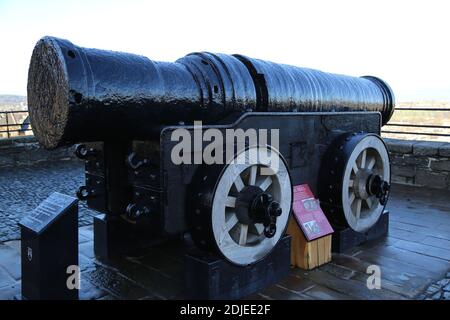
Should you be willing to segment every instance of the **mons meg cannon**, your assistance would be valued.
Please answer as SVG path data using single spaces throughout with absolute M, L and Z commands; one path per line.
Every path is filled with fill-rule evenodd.
M 379 136 L 381 126 L 388 122 L 394 110 L 394 96 L 388 85 L 377 77 L 352 77 L 273 63 L 244 56 L 206 53 L 192 53 L 172 63 L 153 61 L 138 55 L 77 47 L 67 40 L 45 37 L 38 42 L 32 54 L 28 82 L 28 104 L 33 131 L 40 143 L 48 149 L 79 143 L 75 153 L 85 161 L 86 184 L 78 189 L 78 196 L 87 201 L 88 206 L 105 214 L 104 218 L 95 222 L 96 252 L 101 254 L 122 246 L 135 246 L 190 232 L 194 241 L 199 246 L 221 254 L 233 264 L 244 265 L 256 263 L 270 253 L 285 232 L 293 198 L 293 186 L 307 183 L 320 200 L 321 205 L 334 226 L 348 226 L 357 232 L 365 232 L 377 222 L 387 201 L 390 179 L 390 167 L 387 149 Z M 230 150 L 225 161 L 206 161 L 203 156 L 213 140 L 216 146 L 208 154 L 216 159 Z M 195 160 L 182 162 L 174 160 L 174 149 L 183 158 Z M 201 121 L 204 134 L 195 134 L 199 127 L 197 121 Z M 181 138 L 190 142 L 180 151 Z M 253 131 L 257 133 L 257 142 L 249 136 Z

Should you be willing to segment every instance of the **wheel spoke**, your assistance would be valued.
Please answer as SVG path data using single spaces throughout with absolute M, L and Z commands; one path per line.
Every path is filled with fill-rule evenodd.
M 235 206 L 236 201 L 236 197 L 230 196 L 228 196 L 226 200 L 226 207 L 229 207 L 234 208 Z
M 239 245 L 241 245 L 241 246 L 246 244 L 247 240 L 248 229 L 248 225 L 244 224 L 239 224 Z
M 355 194 L 353 191 L 350 196 L 349 203 L 349 205 L 353 205 L 352 204 L 355 199 Z
M 264 180 L 264 181 L 261 182 L 259 186 L 263 191 L 265 191 L 269 188 L 272 183 L 272 179 L 271 176 L 267 176 Z
M 368 198 L 365 200 L 367 205 L 369 209 L 371 208 L 373 203 L 371 199 L 372 198 Z
M 356 209 L 355 213 L 356 219 L 359 219 L 360 218 L 361 210 L 362 199 L 357 199 L 356 205 Z
M 376 161 L 375 157 L 371 157 L 368 163 L 367 168 L 367 169 L 371 170 L 374 166 L 376 162 Z
M 355 174 L 357 173 L 359 169 L 358 169 L 356 161 L 355 161 L 352 166 L 352 168 Z
M 226 229 L 228 232 L 238 223 L 238 219 L 236 215 L 236 214 L 233 213 L 231 217 L 226 221 Z
M 240 192 L 244 187 L 245 186 L 243 181 L 240 175 L 239 174 L 234 182 L 234 184 L 238 192 Z
M 364 169 L 366 165 L 367 149 L 363 149 L 365 150 L 362 153 L 360 163 L 360 168 Z
M 262 223 L 257 223 L 253 225 L 256 230 L 257 234 L 260 235 L 263 233 L 264 229 L 264 227 Z
M 257 170 L 258 167 L 255 165 L 250 168 L 250 172 L 248 185 L 255 185 L 256 182 Z

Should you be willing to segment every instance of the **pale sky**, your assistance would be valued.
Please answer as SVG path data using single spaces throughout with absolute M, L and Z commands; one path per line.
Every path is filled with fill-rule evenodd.
M 128 0 L 124 1 L 108 0 L 81 0 L 77 1 L 51 0 L 0 0 L 0 94 L 26 94 L 27 70 L 33 47 L 39 38 L 48 35 L 65 38 L 80 46 L 123 51 L 144 55 L 154 60 L 173 61 L 193 51 L 206 51 L 226 53 L 240 53 L 253 57 L 288 64 L 355 76 L 374 75 L 386 80 L 394 90 L 398 101 L 441 100 L 450 101 L 450 48 L 448 36 L 450 32 L 450 2 L 433 0 L 422 1 L 380 0 L 373 1 L 351 0 L 327 1 L 323 0 L 305 1 L 254 1 L 234 0 L 222 1 L 204 0 L 176 1 L 172 0 L 154 1 Z

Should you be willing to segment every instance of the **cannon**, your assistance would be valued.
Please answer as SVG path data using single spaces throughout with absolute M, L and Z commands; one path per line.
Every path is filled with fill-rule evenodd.
M 376 223 L 386 205 L 390 183 L 390 166 L 388 153 L 380 134 L 381 126 L 388 122 L 394 110 L 394 95 L 387 83 L 374 76 L 352 77 L 274 63 L 239 55 L 214 54 L 206 52 L 192 53 L 172 63 L 154 61 L 139 55 L 78 47 L 67 40 L 44 36 L 36 45 L 31 58 L 28 79 L 28 102 L 31 125 L 35 136 L 45 148 L 51 149 L 77 143 L 76 155 L 85 160 L 86 183 L 76 194 L 92 208 L 105 214 L 107 218 L 119 226 L 111 231 L 118 240 L 131 237 L 136 245 L 138 236 L 149 239 L 180 235 L 189 232 L 197 246 L 220 254 L 233 264 L 246 265 L 257 263 L 271 252 L 283 235 L 287 224 L 293 199 L 293 185 L 308 184 L 319 197 L 321 205 L 333 225 L 345 225 L 358 232 L 365 232 Z M 218 143 L 223 145 L 212 157 L 233 149 L 232 156 L 221 162 L 207 163 L 197 156 L 205 152 L 213 137 L 226 136 L 230 132 L 245 133 L 241 142 L 236 134 Z M 195 161 L 176 162 L 173 156 L 185 132 L 191 140 L 190 148 L 183 150 L 182 158 Z M 276 133 L 256 142 L 249 138 L 249 130 Z M 262 149 L 271 156 L 269 163 L 265 160 Z M 273 158 L 277 164 L 276 170 L 270 170 Z M 248 161 L 248 154 L 255 154 L 254 161 Z

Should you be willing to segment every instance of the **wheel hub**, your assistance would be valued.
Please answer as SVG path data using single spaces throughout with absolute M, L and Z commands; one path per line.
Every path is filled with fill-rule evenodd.
M 380 175 L 379 175 L 371 174 L 367 180 L 367 182 L 366 189 L 369 194 L 374 196 L 379 199 L 381 205 L 385 205 L 387 201 L 387 197 L 390 189 L 390 184 L 386 181 L 384 181 Z
M 354 188 L 355 196 L 359 199 L 365 200 L 373 196 L 380 200 L 379 201 L 381 205 L 385 205 L 387 201 L 387 197 L 390 189 L 390 184 L 386 181 L 379 175 L 374 173 L 370 170 L 366 169 L 362 169 L 355 175 L 354 182 Z
M 245 186 L 240 192 L 236 201 L 236 214 L 240 223 L 249 224 L 255 224 L 260 223 L 264 225 L 264 235 L 269 238 L 273 237 L 276 232 L 276 218 L 282 214 L 282 210 L 279 202 L 273 200 L 273 196 L 269 193 L 263 191 L 260 187 L 254 186 Z

